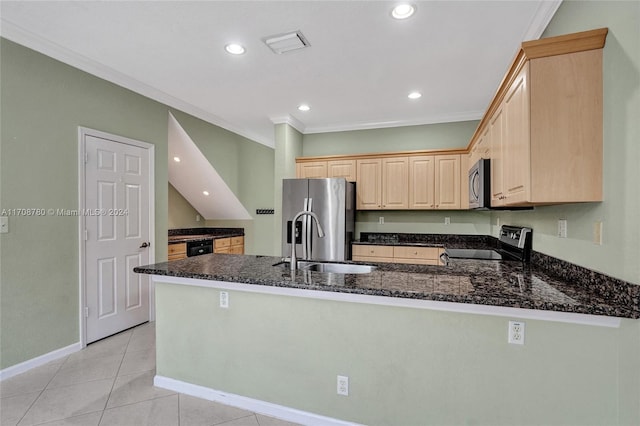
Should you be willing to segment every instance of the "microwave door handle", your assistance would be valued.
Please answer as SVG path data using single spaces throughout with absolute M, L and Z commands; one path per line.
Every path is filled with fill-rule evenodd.
M 479 174 L 477 171 L 473 174 L 471 182 L 471 188 L 472 196 L 473 200 L 479 200 L 479 195 L 477 190 L 476 189 L 477 184 L 478 186 L 479 178 Z

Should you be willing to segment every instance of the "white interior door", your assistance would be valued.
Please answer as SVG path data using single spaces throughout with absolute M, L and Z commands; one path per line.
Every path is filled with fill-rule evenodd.
M 101 137 L 84 134 L 85 161 L 84 170 L 84 210 L 82 214 L 85 226 L 84 262 L 85 280 L 85 317 L 86 343 L 92 342 L 149 320 L 149 280 L 148 275 L 134 273 L 132 268 L 150 263 L 150 184 L 152 174 L 149 149 Z

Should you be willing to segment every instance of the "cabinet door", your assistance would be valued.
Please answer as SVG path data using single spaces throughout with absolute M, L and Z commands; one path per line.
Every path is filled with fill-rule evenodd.
M 460 195 L 461 191 L 460 176 L 460 155 L 437 155 L 435 158 L 435 209 L 460 209 Z
M 356 160 L 331 160 L 327 162 L 327 177 L 332 178 L 338 178 L 342 177 L 351 182 L 357 182 L 356 169 Z
M 505 96 L 504 109 L 504 137 L 503 141 L 504 157 L 503 167 L 504 188 L 507 204 L 529 201 L 530 165 L 530 131 L 529 120 L 530 114 L 528 84 L 528 64 L 526 64 L 520 72 Z
M 501 106 L 490 120 L 490 128 L 491 164 L 490 170 L 491 178 L 491 206 L 495 207 L 504 205 L 505 193 L 503 189 L 503 163 L 504 159 L 503 138 L 504 129 L 503 122 L 503 107 Z
M 229 253 L 229 251 L 231 243 L 231 238 L 219 238 L 214 240 L 214 253 Z
M 382 209 L 408 209 L 408 157 L 392 157 L 390 158 L 384 158 L 382 164 Z
M 382 203 L 381 175 L 382 159 L 365 159 L 363 160 L 357 160 L 357 179 L 358 185 L 356 189 L 357 203 L 357 209 L 362 210 L 377 210 L 381 209 Z
M 409 158 L 409 209 L 433 209 L 435 206 L 435 198 L 434 194 L 435 184 L 434 179 L 435 168 L 434 164 L 435 160 L 434 156 L 413 156 Z
M 298 163 L 297 172 L 299 178 L 327 178 L 327 161 L 319 161 L 317 162 L 308 162 Z

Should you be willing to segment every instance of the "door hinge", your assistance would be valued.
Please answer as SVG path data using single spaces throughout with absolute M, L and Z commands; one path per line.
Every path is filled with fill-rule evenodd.
M 86 307 L 84 309 L 84 314 L 85 318 L 88 318 L 89 316 L 89 309 L 90 308 Z
M 84 232 L 84 240 L 87 241 L 88 239 L 88 230 L 85 229 Z
M 84 160 L 85 164 L 88 163 L 89 159 L 88 152 L 85 152 Z

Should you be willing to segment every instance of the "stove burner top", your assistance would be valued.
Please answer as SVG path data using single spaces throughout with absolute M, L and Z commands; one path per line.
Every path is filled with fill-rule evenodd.
M 499 243 L 499 248 L 495 249 L 446 249 L 445 252 L 447 258 L 490 260 L 517 260 L 527 263 L 530 261 L 532 240 L 532 229 L 528 228 L 503 225 L 500 230 Z

